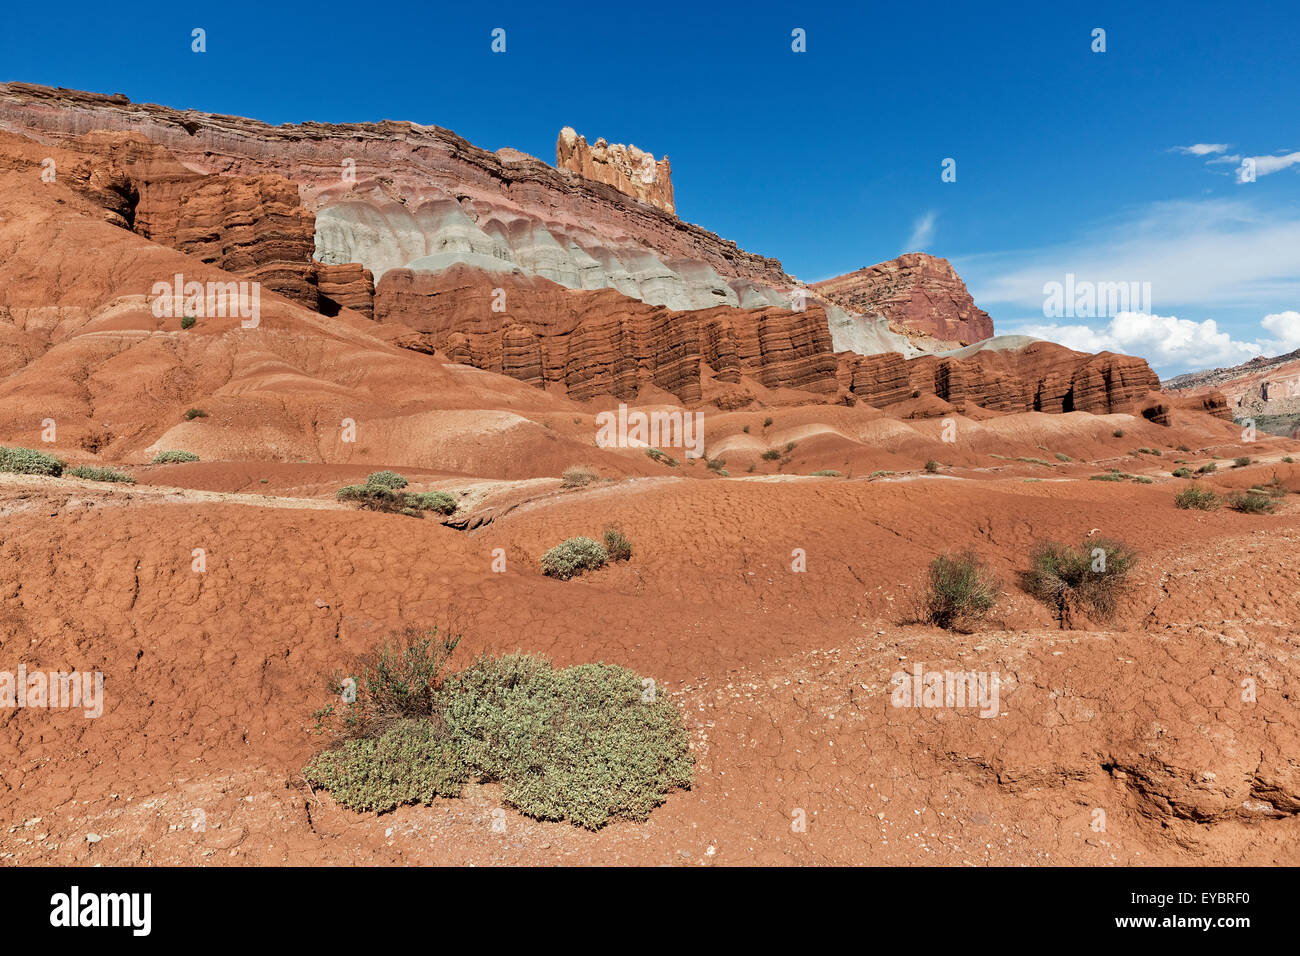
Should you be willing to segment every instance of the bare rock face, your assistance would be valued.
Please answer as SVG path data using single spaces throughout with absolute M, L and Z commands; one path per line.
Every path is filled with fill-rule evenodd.
M 1109 353 L 1088 355 L 1051 343 L 1035 341 L 1020 348 L 966 350 L 947 356 L 926 355 L 908 361 L 896 353 L 869 356 L 841 353 L 842 375 L 855 397 L 878 408 L 932 394 L 952 404 L 973 404 L 993 411 L 1062 413 L 1080 411 L 1101 414 L 1132 411 L 1158 384 L 1158 379 L 1142 359 Z
M 811 287 L 831 301 L 854 313 L 884 316 L 893 326 L 948 342 L 970 344 L 992 337 L 994 333 L 992 318 L 975 305 L 964 283 L 947 260 L 922 253 L 908 253 L 896 259 L 815 284 Z
M 601 137 L 592 146 L 570 126 L 560 131 L 556 146 L 556 168 L 576 173 L 587 179 L 607 184 L 632 197 L 670 213 L 675 213 L 670 164 L 666 155 L 661 161 L 633 145 L 609 144 Z
M 1238 366 L 1184 374 L 1163 383 L 1166 390 L 1177 395 L 1204 397 L 1208 401 L 1219 395 L 1223 400 L 1228 419 L 1257 419 L 1260 430 L 1289 437 L 1300 422 L 1300 349 L 1289 353 L 1273 357 L 1258 357 Z
M 373 318 L 374 281 L 372 274 L 359 263 L 331 264 L 316 262 L 314 266 L 314 275 L 323 313 L 337 312 L 337 308 L 347 308 Z

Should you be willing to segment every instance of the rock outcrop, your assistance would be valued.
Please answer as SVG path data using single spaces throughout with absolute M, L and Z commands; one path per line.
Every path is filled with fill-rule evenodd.
M 1228 416 L 1240 420 L 1248 418 L 1254 419 L 1259 430 L 1290 437 L 1300 422 L 1300 349 L 1289 353 L 1273 357 L 1258 357 L 1238 366 L 1184 374 L 1164 382 L 1164 388 L 1175 394 L 1206 397 L 1207 401 L 1217 394 L 1224 399 Z
M 337 314 L 338 308 L 347 308 L 373 318 L 374 281 L 372 274 L 359 263 L 348 263 L 334 265 L 316 262 L 313 273 L 319 296 L 321 312 Z
M 893 260 L 814 284 L 812 288 L 832 302 L 855 313 L 883 316 L 896 328 L 947 342 L 970 344 L 992 337 L 994 333 L 992 318 L 975 305 L 965 285 L 947 260 L 922 253 L 908 253 Z
M 670 163 L 666 155 L 661 161 L 633 145 L 610 144 L 602 137 L 591 145 L 570 126 L 560 131 L 556 146 L 556 168 L 576 173 L 587 179 L 607 184 L 632 197 L 669 213 L 675 213 Z

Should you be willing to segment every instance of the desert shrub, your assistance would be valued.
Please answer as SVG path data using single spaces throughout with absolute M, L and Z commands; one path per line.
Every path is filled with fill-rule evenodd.
M 786 444 L 785 449 L 786 453 L 792 452 L 797 446 L 797 442 L 791 441 Z
M 1055 457 L 1060 461 L 1065 462 L 1070 462 L 1074 460 L 1068 455 L 1063 453 L 1057 452 L 1059 453 L 1055 453 Z
M 750 433 L 750 425 L 746 425 L 742 427 L 742 431 L 747 434 Z
M 1191 449 L 1188 446 L 1179 444 L 1176 450 L 1185 453 L 1190 453 Z
M 775 449 L 769 449 L 764 451 L 760 457 L 764 460 L 770 461 L 779 459 L 781 455 L 779 451 Z
M 1150 484 L 1154 483 L 1154 479 L 1146 476 L 1134 475 L 1130 475 L 1129 478 L 1136 483 L 1141 484 Z
M 715 471 L 720 471 L 725 469 L 726 459 L 716 458 L 718 459 L 711 459 L 706 462 L 708 468 Z
M 1038 465 L 1049 466 L 1049 462 L 1037 457 L 1028 457 L 1020 456 L 1014 460 L 1024 463 L 1034 464 Z
M 1197 474 L 1209 474 L 1217 471 L 1217 464 L 1211 462 L 1200 466 L 1197 470 Z
M 571 466 L 562 472 L 562 488 L 581 488 L 597 480 L 600 476 L 590 468 L 579 466 Z
M 942 628 L 965 630 L 981 621 L 996 604 L 997 585 L 992 575 L 972 549 L 955 555 L 944 554 L 937 556 L 930 564 L 922 614 L 924 620 Z
M 1118 595 L 1128 574 L 1136 564 L 1137 557 L 1133 549 L 1120 542 L 1104 538 L 1086 539 L 1077 547 L 1051 542 L 1038 543 L 1031 553 L 1030 570 L 1024 575 L 1026 591 L 1056 608 L 1062 619 L 1070 606 L 1078 603 L 1102 619 L 1114 614 Z
M 1090 480 L 1099 481 L 1124 481 L 1126 476 L 1118 472 L 1108 472 L 1110 473 L 1099 474 L 1090 476 Z
M 581 536 L 569 539 L 547 551 L 540 560 L 543 574 L 564 580 L 568 580 L 584 571 L 598 569 L 606 564 L 610 556 L 602 545 L 590 538 Z
M 191 315 L 187 315 L 181 318 L 180 326 L 182 330 L 187 330 L 193 327 L 196 323 L 196 317 Z
M 368 474 L 365 484 L 370 487 L 375 487 L 393 490 L 404 488 L 408 486 L 408 480 L 401 474 L 388 470 Z
M 62 474 L 66 464 L 63 460 L 42 452 L 22 447 L 12 447 L 0 446 L 0 472 L 7 472 L 58 477 Z
M 431 491 L 422 493 L 408 494 L 406 498 L 408 507 L 423 511 L 433 511 L 445 515 L 449 515 L 455 512 L 458 507 L 456 500 L 450 494 L 440 491 Z
M 208 413 L 202 409 L 196 408 L 189 408 L 184 415 L 185 420 L 190 421 L 199 418 L 204 418 L 208 417 Z
M 1190 478 L 1193 474 L 1190 468 L 1184 467 L 1180 467 L 1171 473 L 1173 477 L 1182 478 Z
M 1249 456 L 1241 456 L 1234 459 L 1233 466 L 1235 468 L 1240 468 L 1245 467 L 1251 464 L 1252 460 Z
M 822 469 L 811 473 L 810 476 L 817 477 L 840 477 L 842 473 L 837 470 L 829 469 Z
M 109 467 L 95 466 L 76 466 L 65 471 L 63 475 L 87 480 L 133 484 L 137 481 L 134 477 Z
M 1294 458 L 1291 456 L 1285 456 L 1280 460 L 1285 463 L 1292 464 L 1294 463 Z
M 169 464 L 195 462 L 199 460 L 199 456 L 191 452 L 180 450 L 168 450 L 160 452 L 152 459 L 151 464 Z
M 1218 495 L 1212 490 L 1208 488 L 1199 488 L 1195 485 L 1188 484 L 1176 494 L 1174 501 L 1177 507 L 1181 509 L 1191 509 L 1209 511 L 1218 508 L 1220 503 Z
M 361 501 L 371 496 L 374 490 L 368 486 L 364 485 L 349 485 L 341 488 L 336 492 L 336 498 L 341 501 Z
M 886 477 L 894 475 L 895 472 L 888 470 L 875 470 L 868 475 L 869 479 L 873 479 L 879 477 Z
M 928 460 L 924 466 L 924 470 L 928 473 L 938 473 L 940 466 L 938 462 L 934 460 Z
M 632 554 L 632 542 L 616 527 L 605 528 L 603 535 L 604 547 L 610 561 L 628 561 Z
M 1258 514 L 1270 514 L 1276 512 L 1276 505 L 1269 495 L 1252 490 L 1244 493 L 1236 492 L 1229 496 L 1227 503 L 1230 508 L 1241 513 Z
M 1116 438 L 1123 438 L 1125 433 L 1123 429 L 1115 429 L 1112 434 Z
M 657 448 L 647 448 L 646 453 L 650 458 L 658 463 L 667 465 L 670 467 L 678 467 L 681 462 Z
M 766 428 L 772 425 L 775 420 L 771 417 L 766 417 L 763 422 L 763 427 Z
M 756 463 L 751 463 L 747 469 L 747 473 L 752 473 L 756 471 Z

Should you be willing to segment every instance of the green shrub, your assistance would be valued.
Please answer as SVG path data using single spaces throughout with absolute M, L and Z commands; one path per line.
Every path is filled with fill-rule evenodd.
M 742 431 L 747 434 L 750 433 L 750 425 L 746 425 L 742 427 Z
M 1123 429 L 1115 429 L 1113 432 L 1113 437 L 1118 438 L 1123 438 L 1125 433 Z
M 407 506 L 420 511 L 433 511 L 445 515 L 451 515 L 457 510 L 458 506 L 453 496 L 440 490 L 406 495 Z
M 1218 495 L 1212 490 L 1208 488 L 1199 488 L 1193 484 L 1188 484 L 1178 492 L 1174 499 L 1177 507 L 1181 509 L 1191 509 L 1208 511 L 1217 509 L 1220 503 Z
M 181 318 L 180 326 L 182 330 L 187 330 L 193 327 L 196 323 L 196 317 L 191 315 L 187 315 Z
M 185 412 L 184 417 L 188 422 L 197 418 L 204 418 L 208 417 L 208 413 L 198 408 L 190 408 Z
M 938 462 L 934 460 L 928 460 L 924 466 L 924 470 L 928 473 L 938 473 L 940 466 Z
M 1234 459 L 1233 468 L 1239 468 L 1246 467 L 1252 463 L 1251 457 L 1245 456 L 1241 456 Z
M 706 464 L 709 469 L 716 471 L 724 470 L 726 462 L 725 459 L 718 458 L 707 460 Z
M 378 472 L 372 473 L 367 477 L 365 484 L 369 486 L 394 490 L 408 487 L 408 480 L 401 474 L 388 470 Z
M 678 467 L 680 462 L 663 451 L 657 448 L 647 448 L 646 453 L 651 459 L 661 464 L 666 464 L 670 467 Z
M 592 469 L 580 466 L 571 466 L 562 472 L 562 487 L 571 489 L 584 487 L 598 479 L 599 475 Z
M 547 551 L 540 560 L 543 574 L 564 580 L 568 580 L 586 570 L 594 570 L 604 566 L 609 559 L 609 554 L 603 546 L 589 537 L 579 537 L 569 539 Z
M 868 475 L 869 479 L 873 479 L 877 477 L 886 477 L 894 475 L 895 472 L 888 470 L 875 470 Z
M 1191 449 L 1185 445 L 1179 445 L 1176 450 L 1185 453 L 1190 453 Z
M 1065 462 L 1070 462 L 1074 460 L 1068 455 L 1063 453 L 1055 453 L 1055 457 L 1060 461 Z
M 797 446 L 796 442 L 791 441 L 786 444 L 785 449 L 786 453 L 792 452 Z
M 1136 483 L 1141 484 L 1150 484 L 1154 483 L 1154 479 L 1146 476 L 1132 475 L 1129 478 Z
M 22 447 L 12 447 L 0 446 L 0 472 L 7 472 L 58 477 L 62 474 L 66 464 L 63 460 L 42 452 Z
M 1276 505 L 1269 495 L 1256 492 L 1252 490 L 1245 493 L 1237 492 L 1229 496 L 1227 503 L 1230 508 L 1239 512 L 1253 514 L 1273 514 L 1276 510 Z
M 763 427 L 766 428 L 772 425 L 774 420 L 772 417 L 766 417 L 763 422 Z
M 1294 463 L 1294 458 L 1291 456 L 1285 456 L 1280 460 L 1285 463 L 1292 464 Z
M 779 459 L 781 455 L 779 451 L 774 449 L 768 449 L 762 453 L 761 458 L 764 460 L 770 461 Z
M 158 453 L 152 460 L 150 464 L 169 464 L 195 462 L 199 460 L 199 456 L 191 452 L 180 450 L 169 450 Z
M 616 527 L 605 528 L 603 535 L 604 547 L 610 561 L 628 561 L 632 554 L 632 542 Z
M 930 565 L 928 583 L 922 611 L 923 620 L 946 629 L 967 630 L 983 619 L 996 604 L 997 586 L 991 574 L 972 549 L 955 555 L 944 554 L 934 558 Z
M 1025 575 L 1026 590 L 1037 598 L 1056 607 L 1063 622 L 1068 608 L 1078 603 L 1100 618 L 1108 618 L 1114 613 L 1118 594 L 1128 574 L 1137 563 L 1136 553 L 1124 543 L 1103 538 L 1085 539 L 1078 548 L 1053 542 L 1040 543 L 1031 551 L 1030 568 Z
M 1217 471 L 1217 466 L 1214 462 L 1210 462 L 1201 466 L 1197 470 L 1197 474 L 1209 474 Z
M 841 472 L 831 469 L 823 469 L 811 473 L 810 476 L 817 477 L 841 477 Z
M 1183 478 L 1190 478 L 1193 474 L 1190 468 L 1184 467 L 1180 467 L 1172 472 L 1172 477 Z
M 136 479 L 129 475 L 108 467 L 94 466 L 76 466 L 65 471 L 63 475 L 86 480 L 132 484 L 136 483 Z
M 1125 480 L 1125 475 L 1118 472 L 1108 472 L 1110 473 L 1100 474 L 1090 476 L 1090 480 L 1099 481 L 1109 481 L 1113 482 Z

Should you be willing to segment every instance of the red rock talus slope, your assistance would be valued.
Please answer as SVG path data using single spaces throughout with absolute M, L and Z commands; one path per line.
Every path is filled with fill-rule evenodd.
M 670 213 L 675 213 L 671 176 L 671 167 L 667 156 L 660 160 L 636 147 L 608 143 L 601 137 L 592 146 L 570 126 L 560 131 L 556 146 L 556 168 L 580 174 L 587 179 L 613 186 L 628 195 Z
M 812 288 L 833 302 L 856 313 L 884 315 L 892 325 L 944 341 L 969 344 L 989 338 L 994 334 L 992 318 L 975 305 L 965 285 L 947 260 L 922 253 L 908 253 L 896 259 L 814 284 Z

